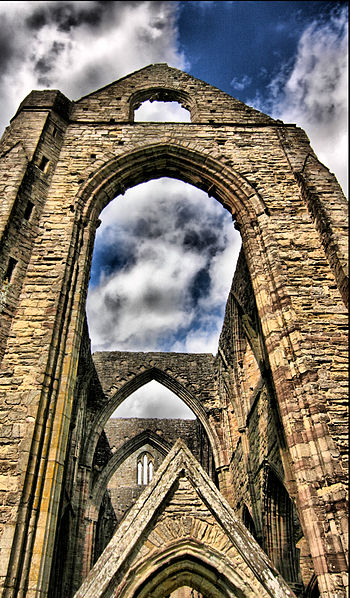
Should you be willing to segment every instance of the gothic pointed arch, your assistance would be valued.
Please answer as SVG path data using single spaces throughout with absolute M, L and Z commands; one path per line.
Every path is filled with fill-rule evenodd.
M 146 368 L 138 374 L 133 374 L 127 382 L 123 384 L 117 391 L 109 397 L 104 407 L 97 414 L 94 421 L 91 426 L 89 435 L 86 441 L 84 452 L 86 462 L 90 463 L 92 459 L 96 445 L 106 422 L 118 406 L 127 398 L 138 389 L 152 380 L 156 381 L 170 390 L 185 402 L 185 403 L 194 413 L 202 425 L 208 437 L 213 452 L 214 460 L 218 466 L 221 460 L 219 448 L 219 441 L 214 427 L 210 425 L 207 414 L 200 400 L 200 396 L 196 396 L 190 384 L 186 384 L 184 380 L 179 379 L 158 367 Z
M 146 182 L 155 178 L 166 177 L 179 179 L 201 189 L 216 199 L 236 217 L 239 218 L 239 223 L 248 222 L 267 212 L 263 199 L 245 177 L 222 160 L 219 151 L 207 153 L 200 150 L 196 144 L 186 143 L 185 147 L 177 143 L 171 142 L 153 144 L 146 146 L 123 148 L 123 153 L 119 156 L 112 156 L 103 163 L 98 169 L 92 172 L 87 181 L 83 183 L 76 197 L 76 208 L 82 215 L 83 221 L 94 220 L 108 203 L 117 196 L 124 193 L 128 188 Z
M 152 446 L 157 450 L 165 457 L 172 447 L 167 441 L 161 438 L 151 430 L 145 430 L 134 437 L 127 440 L 113 455 L 99 475 L 91 491 L 91 502 L 98 508 L 103 496 L 103 494 L 108 484 L 109 480 L 124 461 L 133 453 L 142 447 L 146 444 Z

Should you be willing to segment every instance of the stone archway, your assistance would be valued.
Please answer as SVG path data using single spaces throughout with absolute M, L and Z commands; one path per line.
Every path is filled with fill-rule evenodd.
M 169 595 L 177 589 L 186 586 L 195 590 L 207 598 L 227 598 L 231 597 L 240 598 L 245 598 L 245 594 L 216 569 L 215 568 L 222 560 L 217 556 L 212 558 L 211 562 L 207 562 L 194 558 L 190 554 L 177 559 L 168 556 L 167 565 L 151 576 L 135 592 L 134 596 L 138 598 L 144 598 L 151 595 L 155 598 L 163 598 Z
M 322 597 L 343 596 L 346 546 L 343 525 L 345 516 L 346 424 L 343 417 L 344 359 L 347 341 L 344 330 L 348 322 L 343 303 L 346 254 L 343 250 L 344 202 L 335 178 L 318 163 L 303 132 L 265 116 L 214 88 L 166 65 L 152 65 L 73 103 L 56 91 L 33 92 L 23 101 L 2 141 L 1 165 L 12 184 L 5 185 L 1 216 L 2 221 L 1 272 L 7 275 L 10 257 L 16 263 L 5 298 L 0 339 L 3 354 L 1 386 L 6 452 L 3 487 L 8 501 L 2 524 L 1 582 L 8 597 L 20 593 L 46 596 L 66 466 L 72 418 L 76 404 L 75 389 L 84 322 L 84 310 L 95 231 L 100 210 L 125 188 L 161 176 L 177 177 L 203 189 L 228 208 L 240 229 L 286 443 L 283 449 L 290 464 L 286 484 L 293 486 L 305 535 L 309 540 Z M 196 110 L 191 123 L 138 125 L 130 120 L 130 100 L 137 91 L 143 98 L 154 89 L 196 97 Z M 31 225 L 19 226 L 28 199 L 35 205 Z M 225 360 L 219 355 L 218 380 L 229 389 Z
M 165 598 L 169 593 L 185 584 L 201 592 L 208 598 L 252 598 L 258 594 L 264 598 L 291 598 L 295 596 L 246 529 L 237 519 L 227 503 L 207 476 L 186 446 L 179 440 L 169 453 L 152 482 L 145 490 L 127 516 L 73 598 L 92 598 L 118 596 L 122 598 L 143 598 L 150 595 Z M 185 507 L 179 510 L 179 501 Z
M 157 354 L 136 354 L 135 359 L 130 353 L 119 353 L 115 354 L 111 352 L 109 356 L 109 362 L 117 361 L 120 368 L 120 361 L 123 357 L 126 363 L 126 368 L 123 372 L 123 381 L 116 392 L 117 382 L 112 375 L 112 392 L 106 392 L 107 401 L 103 408 L 99 411 L 95 420 L 91 425 L 84 449 L 83 461 L 90 467 L 97 442 L 106 422 L 118 406 L 135 391 L 150 381 L 155 380 L 176 394 L 193 412 L 201 423 L 208 436 L 216 464 L 218 468 L 224 463 L 219 437 L 214 425 L 208 416 L 208 409 L 205 405 L 203 394 L 207 394 L 209 399 L 210 394 L 205 387 L 206 380 L 200 377 L 195 366 L 212 368 L 212 360 L 209 356 L 161 353 Z M 134 366 L 143 368 L 141 372 L 135 376 L 133 370 Z M 102 371 L 104 363 L 103 359 L 97 370 Z M 149 362 L 154 364 L 149 368 Z M 132 371 L 130 375 L 128 368 Z M 130 378 L 125 382 L 126 377 Z M 187 376 L 187 380 L 183 377 Z

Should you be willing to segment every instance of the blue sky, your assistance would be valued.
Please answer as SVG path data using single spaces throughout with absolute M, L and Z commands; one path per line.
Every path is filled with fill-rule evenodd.
M 287 65 L 291 70 L 296 55 L 300 37 L 307 27 L 316 20 L 327 22 L 330 14 L 336 7 L 336 2 L 281 1 L 261 2 L 181 2 L 178 22 L 180 46 L 191 66 L 191 74 L 205 80 L 245 102 L 254 97 L 258 90 L 265 96 L 265 90 L 271 80 L 279 74 L 282 65 Z
M 74 100 L 151 63 L 165 62 L 213 85 L 256 108 L 286 122 L 293 122 L 305 129 L 318 156 L 336 175 L 343 188 L 347 188 L 347 33 L 348 11 L 346 2 L 159 1 L 34 1 L 0 2 L 0 133 L 5 128 L 23 98 L 33 89 L 57 88 Z M 175 180 L 159 180 L 136 187 L 111 203 L 101 215 L 102 224 L 97 233 L 88 303 L 88 318 L 93 350 L 164 350 L 215 353 L 225 305 L 240 245 L 239 235 L 233 228 L 229 214 L 217 203 L 198 190 Z M 142 106 L 144 119 L 152 118 L 168 119 L 162 106 Z M 166 105 L 172 112 L 171 120 L 183 118 L 176 108 Z

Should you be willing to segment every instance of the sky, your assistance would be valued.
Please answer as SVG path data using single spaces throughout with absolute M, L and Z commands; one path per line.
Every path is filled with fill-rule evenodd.
M 215 86 L 255 108 L 285 122 L 292 122 L 305 129 L 318 156 L 336 175 L 343 189 L 347 191 L 347 32 L 348 10 L 346 2 L 182 1 L 29 1 L 0 2 L 0 134 L 7 125 L 23 98 L 33 89 L 60 89 L 67 97 L 74 100 L 151 63 L 165 62 Z M 113 201 L 101 214 L 102 223 L 97 232 L 87 310 L 93 351 L 102 350 L 216 352 L 226 302 L 240 245 L 239 233 L 234 230 L 230 216 L 216 201 L 197 189 L 176 180 L 160 179 L 128 190 L 124 196 Z M 178 105 L 144 104 L 135 116 L 139 120 L 186 120 L 188 113 L 181 111 Z

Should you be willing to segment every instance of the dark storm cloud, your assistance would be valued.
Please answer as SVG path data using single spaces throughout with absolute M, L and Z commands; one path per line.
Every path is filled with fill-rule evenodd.
M 132 231 L 135 236 L 140 238 L 144 238 L 146 237 L 155 239 L 161 236 L 163 231 L 158 219 L 154 217 L 150 217 L 148 218 L 140 218 L 135 224 Z
M 184 204 L 183 203 L 179 203 L 177 207 L 175 217 L 176 217 L 175 226 L 181 228 L 185 225 L 193 218 L 195 218 L 196 214 L 195 208 L 193 206 Z
M 100 2 L 96 0 L 76 1 L 53 1 L 43 2 L 35 0 L 31 2 L 0 2 L 0 95 L 2 103 L 0 114 L 0 133 L 6 126 L 24 97 L 33 89 L 53 88 L 58 89 L 68 97 L 74 100 L 127 74 L 152 63 L 165 62 L 181 69 L 184 65 L 183 55 L 178 50 L 176 22 L 176 3 L 164 1 L 155 2 L 141 1 Z
M 25 21 L 28 28 L 33 31 L 37 31 L 49 24 L 55 24 L 60 32 L 70 32 L 71 29 L 85 24 L 93 28 L 100 25 L 104 11 L 108 11 L 108 4 L 100 3 L 89 8 L 82 3 L 82 8 L 76 3 L 61 2 L 57 3 L 45 3 L 38 7 Z
M 107 293 L 104 298 L 104 304 L 109 313 L 112 313 L 114 317 L 114 320 L 117 320 L 120 312 L 125 306 L 126 302 L 126 298 L 121 297 L 121 296 L 116 294 L 112 295 Z
M 38 83 L 45 86 L 50 87 L 52 82 L 50 77 L 46 76 L 47 74 L 51 72 L 56 60 L 59 56 L 65 49 L 65 44 L 61 42 L 54 41 L 48 51 L 46 55 L 35 62 L 34 66 L 34 70 L 38 75 Z
M 0 63 L 0 76 L 7 71 L 12 60 L 16 54 L 16 45 L 15 38 L 12 33 L 11 29 L 8 28 L 8 24 L 6 19 L 1 22 L 0 29 L 0 54 L 1 58 Z
M 184 237 L 183 244 L 186 249 L 202 252 L 203 250 L 207 251 L 208 255 L 213 256 L 219 251 L 224 249 L 225 244 L 220 241 L 222 241 L 217 233 L 217 229 L 212 229 L 205 227 L 198 230 L 190 229 L 186 231 Z
M 210 290 L 211 280 L 208 268 L 201 268 L 197 273 L 193 280 L 192 286 L 190 291 L 194 305 L 197 306 L 198 302 L 201 297 L 205 297 L 209 294 Z

